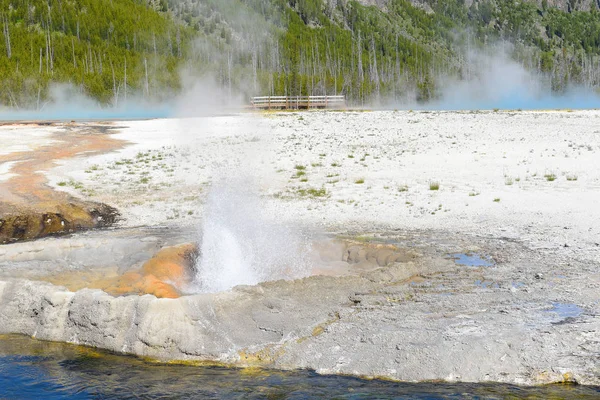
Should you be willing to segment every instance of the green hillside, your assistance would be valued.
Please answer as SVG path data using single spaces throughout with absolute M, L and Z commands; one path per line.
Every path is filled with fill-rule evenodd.
M 149 7 L 145 2 L 126 0 L 56 0 L 52 1 L 30 0 L 0 0 L 0 10 L 6 10 L 0 14 L 3 36 L 0 46 L 0 102 L 15 107 L 22 107 L 35 105 L 46 97 L 51 82 L 70 83 L 78 90 L 105 103 L 116 103 L 135 93 L 150 97 L 160 94 L 159 88 L 170 87 L 177 89 L 179 84 L 177 66 L 185 56 L 183 51 L 192 34 L 191 30 Z M 146 68 L 150 77 L 146 87 Z
M 0 0 L 3 39 L 0 43 L 0 103 L 14 107 L 39 107 L 47 97 L 51 83 L 69 83 L 77 90 L 106 104 L 122 104 L 127 97 L 165 99 L 179 91 L 182 76 L 210 74 L 225 88 L 248 96 L 256 94 L 323 94 L 344 93 L 353 103 L 400 99 L 410 94 L 423 101 L 436 97 L 441 82 L 449 77 L 462 78 L 468 66 L 466 50 L 481 49 L 498 41 L 512 42 L 511 56 L 525 67 L 545 78 L 556 92 L 564 90 L 572 83 L 594 88 L 600 86 L 600 14 L 596 11 L 565 11 L 529 2 L 484 0 L 467 7 L 463 0 L 428 0 L 428 10 L 404 0 L 389 0 L 383 8 L 363 5 L 357 1 L 293 0 L 74 0 Z

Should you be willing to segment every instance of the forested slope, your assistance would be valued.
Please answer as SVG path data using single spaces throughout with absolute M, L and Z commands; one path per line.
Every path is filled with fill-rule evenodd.
M 0 102 L 15 107 L 39 107 L 48 94 L 51 82 L 70 83 L 73 88 L 97 99 L 104 104 L 121 105 L 127 97 L 155 99 L 167 97 L 179 91 L 182 76 L 210 74 L 226 89 L 246 94 L 305 94 L 344 93 L 355 104 L 377 100 L 399 100 L 411 95 L 421 102 L 436 97 L 441 83 L 448 78 L 461 79 L 468 76 L 469 52 L 482 50 L 498 42 L 511 43 L 509 56 L 547 81 L 556 92 L 575 84 L 594 88 L 600 85 L 600 15 L 592 3 L 574 2 L 569 6 L 557 1 L 526 2 L 491 0 L 468 2 L 461 0 L 424 0 L 413 4 L 406 0 L 357 1 L 331 0 L 0 0 L 0 23 L 3 29 L 3 39 L 0 43 Z
M 128 94 L 141 93 L 150 96 L 159 94 L 158 88 L 170 87 L 177 88 L 179 84 L 177 65 L 184 58 L 183 47 L 192 34 L 192 30 L 174 22 L 152 9 L 143 1 L 121 0 L 0 0 L 0 22 L 4 39 L 0 43 L 0 102 L 16 107 L 38 106 L 38 99 L 42 100 L 47 97 L 51 82 L 70 83 L 72 87 L 105 103 L 117 104 L 120 98 L 123 102 Z M 146 86 L 146 69 L 150 78 Z

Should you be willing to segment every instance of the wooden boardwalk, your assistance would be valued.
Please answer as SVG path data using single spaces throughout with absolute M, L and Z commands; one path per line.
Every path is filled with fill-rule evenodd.
M 345 96 L 337 95 L 334 96 L 265 96 L 253 97 L 251 100 L 251 108 L 258 109 L 264 109 L 269 110 L 274 109 L 278 110 L 291 109 L 341 109 L 346 107 Z

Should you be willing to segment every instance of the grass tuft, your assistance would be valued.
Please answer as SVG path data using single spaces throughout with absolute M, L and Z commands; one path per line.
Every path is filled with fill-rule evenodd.
M 552 173 L 547 173 L 549 174 L 545 174 L 544 177 L 545 177 L 547 181 L 551 182 L 556 180 L 556 175 Z
M 297 191 L 298 195 L 302 196 L 303 197 L 309 197 L 318 198 L 327 197 L 328 193 L 326 189 L 324 188 L 318 189 L 312 188 L 309 188 L 305 189 L 298 189 Z

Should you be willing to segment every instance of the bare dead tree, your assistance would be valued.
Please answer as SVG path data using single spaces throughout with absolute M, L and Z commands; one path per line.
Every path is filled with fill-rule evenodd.
M 144 58 L 145 76 L 145 88 L 146 96 L 149 97 L 149 86 L 148 75 L 147 60 L 148 59 Z
M 76 70 L 77 68 L 77 64 L 75 55 L 74 40 L 72 37 L 72 51 L 73 65 Z
M 180 58 L 182 57 L 181 46 L 181 37 L 179 28 L 178 26 L 176 33 L 176 42 L 177 46 L 178 58 Z
M 114 67 L 112 62 L 111 60 L 110 64 L 112 72 L 113 86 L 113 103 L 115 107 L 118 107 L 118 96 L 116 84 L 115 74 Z
M 124 94 L 125 104 L 127 104 L 127 63 L 126 58 L 125 56 L 124 67 L 124 89 L 125 93 Z
M 362 45 L 361 34 L 359 30 L 358 34 L 357 47 L 357 57 L 359 82 L 362 83 L 364 80 L 364 74 L 362 60 Z
M 153 34 L 153 49 L 155 60 L 157 55 L 157 54 L 156 37 L 154 31 Z
M 7 17 L 3 15 L 3 27 L 6 45 L 7 57 L 10 59 L 12 55 L 11 47 L 10 34 L 9 22 Z

